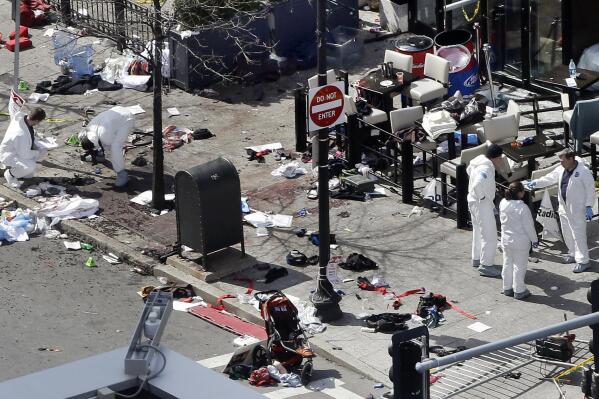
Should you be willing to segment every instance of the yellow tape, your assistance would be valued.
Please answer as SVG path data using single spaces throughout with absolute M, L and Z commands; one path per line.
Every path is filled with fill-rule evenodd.
M 594 356 L 591 356 L 591 357 L 574 366 L 569 369 L 566 370 L 554 377 L 552 378 L 557 382 L 559 382 L 559 379 L 577 370 L 587 364 L 594 361 Z

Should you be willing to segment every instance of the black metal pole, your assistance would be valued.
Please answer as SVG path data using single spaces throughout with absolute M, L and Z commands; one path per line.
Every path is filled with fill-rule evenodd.
M 462 229 L 466 229 L 468 226 L 468 216 L 469 214 L 467 201 L 468 187 L 468 176 L 465 164 L 460 164 L 456 166 L 456 192 L 457 228 Z
M 164 197 L 165 193 L 164 174 L 164 159 L 162 137 L 162 54 L 163 36 L 162 27 L 161 4 L 161 0 L 154 0 L 155 13 L 154 30 L 153 74 L 153 165 L 152 188 L 152 202 L 154 208 L 160 210 L 164 209 Z
M 304 87 L 299 87 L 294 90 L 295 106 L 295 147 L 297 152 L 305 152 L 307 149 L 307 129 L 306 123 L 307 119 L 306 100 L 306 91 Z
M 414 184 L 413 151 L 413 147 L 411 141 L 407 140 L 403 140 L 401 143 L 402 169 L 402 203 L 409 204 L 413 202 Z
M 319 224 L 319 273 L 316 292 L 312 296 L 311 300 L 317 311 L 317 315 L 323 322 L 339 320 L 343 315 L 338 303 L 341 299 L 340 295 L 336 292 L 327 277 L 326 270 L 330 255 L 330 232 L 329 209 L 329 197 L 328 182 L 329 178 L 328 161 L 328 129 L 319 129 L 318 134 L 318 170 Z M 316 34 L 318 50 L 318 85 L 323 86 L 327 84 L 326 46 L 325 38 L 326 24 L 326 14 L 327 0 L 317 0 L 317 30 Z

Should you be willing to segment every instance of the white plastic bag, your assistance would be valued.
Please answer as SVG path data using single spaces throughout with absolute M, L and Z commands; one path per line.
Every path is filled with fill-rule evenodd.
M 428 200 L 434 203 L 442 204 L 442 195 L 441 197 L 442 189 L 442 184 L 439 178 L 431 181 L 426 185 L 422 191 L 422 195 L 423 199 Z

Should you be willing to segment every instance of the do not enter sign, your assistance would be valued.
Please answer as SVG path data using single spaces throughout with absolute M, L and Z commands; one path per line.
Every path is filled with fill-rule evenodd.
M 344 97 L 343 92 L 344 86 L 344 82 L 335 82 L 335 83 L 311 89 L 309 92 L 309 130 L 311 131 L 334 126 L 343 122 Z

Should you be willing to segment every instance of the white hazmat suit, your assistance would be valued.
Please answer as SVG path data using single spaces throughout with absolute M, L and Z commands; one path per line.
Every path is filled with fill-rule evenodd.
M 33 177 L 36 167 L 36 162 L 42 158 L 45 152 L 39 150 L 31 136 L 29 129 L 25 121 L 26 114 L 19 112 L 14 117 L 10 123 L 8 128 L 0 145 L 0 162 L 6 167 L 10 168 L 10 174 L 16 179 Z
M 85 136 L 93 143 L 96 148 L 101 148 L 110 152 L 112 167 L 117 174 L 117 180 L 116 185 L 119 186 L 126 184 L 125 160 L 123 153 L 123 146 L 129 136 L 133 131 L 135 127 L 135 118 L 128 108 L 119 106 L 115 106 L 108 110 L 101 113 L 92 119 L 86 128 L 80 135 L 80 137 Z
M 499 213 L 501 225 L 501 244 L 503 251 L 503 267 L 502 271 L 503 287 L 504 292 L 514 289 L 513 290 L 516 294 L 520 294 L 526 291 L 524 280 L 526 272 L 531 243 L 536 243 L 538 239 L 534 225 L 534 221 L 529 208 L 522 200 L 512 200 L 502 199 L 499 206 Z
M 535 188 L 543 188 L 557 183 L 558 187 L 559 214 L 562 231 L 565 243 L 568 249 L 568 255 L 575 258 L 576 263 L 583 265 L 589 263 L 589 253 L 587 241 L 586 207 L 593 207 L 596 197 L 595 192 L 594 179 L 590 171 L 584 164 L 581 159 L 577 158 L 578 163 L 573 172 L 568 182 L 566 190 L 566 200 L 562 197 L 561 188 L 562 179 L 565 171 L 564 167 L 560 165 L 550 173 L 531 182 L 535 184 Z
M 483 273 L 490 267 L 494 266 L 494 261 L 497 243 L 497 236 L 496 223 L 494 213 L 495 181 L 495 168 L 492 161 L 484 155 L 479 155 L 472 160 L 467 168 L 467 172 L 469 176 L 469 183 L 467 200 L 472 222 L 473 229 L 472 248 L 472 259 L 474 267 L 480 265 L 479 270 Z

